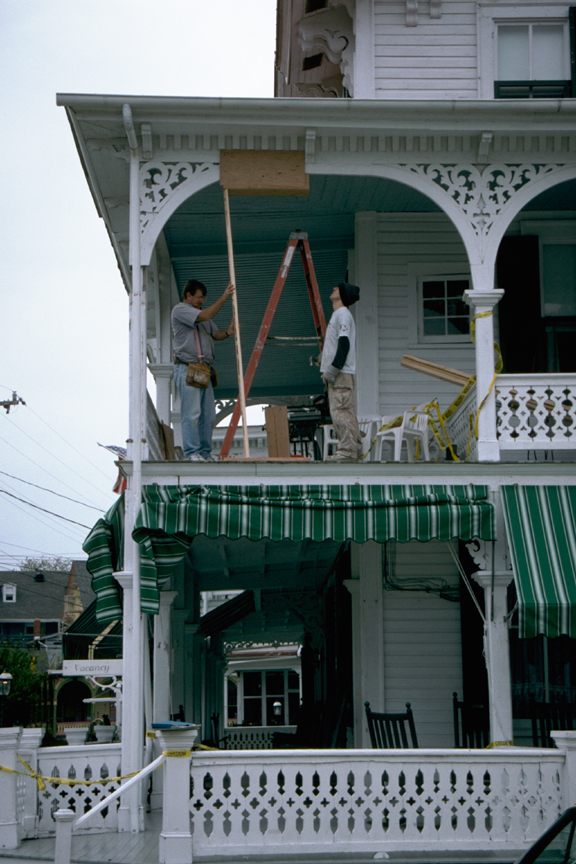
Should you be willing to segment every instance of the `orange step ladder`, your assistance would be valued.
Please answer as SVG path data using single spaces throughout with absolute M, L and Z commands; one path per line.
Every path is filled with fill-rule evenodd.
M 244 378 L 245 398 L 248 396 L 262 353 L 296 250 L 300 251 L 320 352 L 323 348 L 326 329 L 326 324 L 307 234 L 303 232 L 293 232 L 290 236 L 278 275 L 275 282 Z M 237 399 L 230 423 L 226 433 L 218 459 L 227 459 L 239 421 L 242 407 Z

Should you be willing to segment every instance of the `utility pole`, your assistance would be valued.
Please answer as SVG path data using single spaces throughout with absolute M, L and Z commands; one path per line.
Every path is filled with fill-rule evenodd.
M 0 407 L 6 408 L 6 413 L 8 414 L 11 407 L 19 404 L 26 405 L 25 401 L 20 397 L 18 397 L 17 392 L 13 391 L 11 400 L 0 400 Z

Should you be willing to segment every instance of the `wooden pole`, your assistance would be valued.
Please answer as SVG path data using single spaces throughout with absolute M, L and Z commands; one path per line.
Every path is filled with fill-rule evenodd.
M 241 412 L 243 427 L 244 458 L 249 458 L 249 447 L 248 432 L 246 416 L 246 403 L 244 385 L 244 376 L 241 349 L 239 326 L 237 291 L 235 290 L 232 296 L 233 302 L 233 315 L 235 326 L 235 341 L 240 408 Z M 230 281 L 236 286 L 231 221 L 228 188 L 223 188 L 229 267 Z

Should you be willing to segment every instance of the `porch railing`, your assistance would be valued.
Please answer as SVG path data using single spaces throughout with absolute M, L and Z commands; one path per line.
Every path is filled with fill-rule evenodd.
M 458 457 L 462 460 L 477 461 L 477 453 L 476 438 L 470 432 L 476 410 L 476 385 L 473 385 L 462 402 L 451 417 L 446 422 L 446 427 L 450 440 Z
M 192 766 L 193 793 L 190 800 L 194 854 L 257 854 L 325 852 L 336 849 L 340 852 L 404 851 L 459 850 L 521 850 L 557 818 L 563 807 L 561 785 L 565 756 L 558 750 L 495 749 L 491 750 L 335 751 L 264 751 L 248 753 L 195 753 Z
M 222 748 L 228 750 L 253 750 L 272 749 L 274 741 L 274 732 L 291 733 L 296 733 L 297 726 L 278 726 L 276 727 L 227 727 L 225 731 L 225 740 L 221 744 Z
M 496 384 L 498 434 L 501 449 L 555 450 L 576 449 L 576 374 L 519 374 L 515 375 L 499 375 Z
M 38 836 L 47 836 L 55 832 L 56 826 L 54 815 L 58 810 L 69 809 L 74 810 L 77 816 L 89 811 L 119 786 L 119 782 L 100 783 L 110 777 L 119 777 L 121 773 L 121 743 L 42 748 L 38 749 L 38 773 L 45 777 L 85 781 L 80 785 L 69 786 L 58 781 L 46 782 L 46 789 L 38 791 Z M 92 831 L 109 831 L 117 830 L 117 808 L 111 806 L 95 816 L 86 829 Z

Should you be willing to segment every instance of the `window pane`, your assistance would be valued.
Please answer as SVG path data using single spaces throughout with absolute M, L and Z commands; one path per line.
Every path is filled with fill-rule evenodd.
M 461 317 L 459 318 L 449 318 L 447 324 L 447 331 L 448 335 L 465 335 L 469 333 L 469 319 L 466 317 Z
M 243 672 L 244 692 L 244 696 L 259 696 L 261 693 L 261 675 L 260 670 L 256 672 Z
M 468 316 L 468 305 L 461 300 L 452 299 L 454 300 L 448 300 L 447 305 L 447 315 L 451 317 L 458 316 Z
M 429 319 L 424 319 L 423 326 L 424 324 L 424 335 L 430 336 L 445 335 L 445 319 L 443 318 Z
M 531 80 L 557 80 L 567 78 L 564 59 L 564 29 L 562 24 L 556 25 L 532 25 L 532 71 Z
M 468 280 L 447 280 L 447 296 L 450 298 L 459 298 L 461 299 L 465 291 L 469 289 L 469 284 Z
M 445 314 L 445 300 L 426 300 L 424 303 L 424 316 L 425 318 L 441 316 L 443 317 Z
M 576 316 L 576 244 L 543 244 L 543 273 L 544 279 L 543 302 L 543 316 Z
M 430 298 L 443 298 L 445 295 L 444 281 L 427 281 L 423 283 L 423 296 L 425 299 Z
M 291 690 L 299 690 L 299 676 L 297 672 L 293 671 L 288 671 L 288 688 Z
M 275 671 L 271 672 L 266 672 L 266 696 L 275 695 L 283 696 L 284 692 L 284 671 Z
M 500 25 L 498 29 L 498 80 L 530 80 L 529 49 L 529 30 L 528 25 Z
M 252 699 L 244 699 L 244 725 L 262 725 L 261 704 L 261 699 L 250 698 Z

